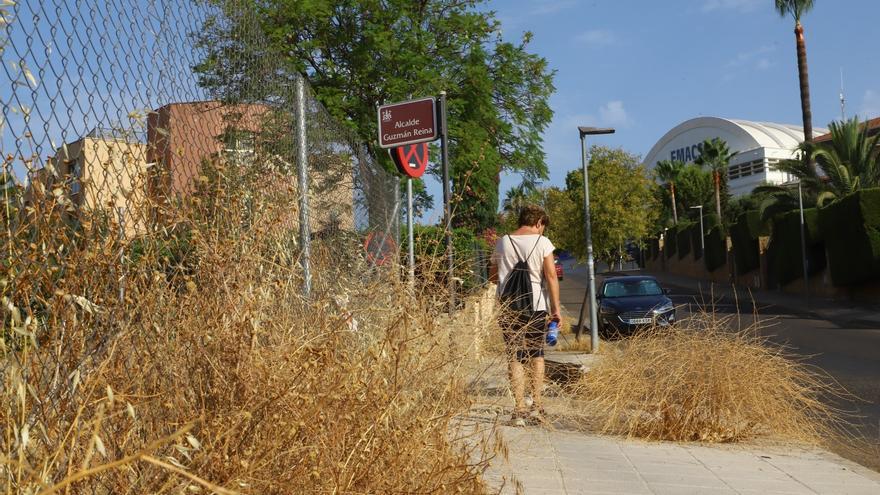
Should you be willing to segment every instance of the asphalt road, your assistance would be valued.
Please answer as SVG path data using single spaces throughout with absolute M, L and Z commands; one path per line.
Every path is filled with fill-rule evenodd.
M 838 453 L 880 472 L 880 328 L 857 328 L 770 305 L 754 307 L 751 302 L 722 299 L 711 301 L 689 288 L 671 286 L 671 297 L 678 308 L 678 320 L 686 318 L 691 312 L 711 304 L 717 313 L 742 315 L 733 323 L 744 328 L 754 324 L 754 311 L 763 328 L 762 333 L 772 341 L 786 346 L 789 352 L 803 358 L 805 362 L 824 370 L 848 391 L 862 400 L 838 402 L 834 404 L 857 415 L 851 432 L 866 439 L 873 452 L 852 452 L 844 446 L 834 449 Z M 586 285 L 586 266 L 574 266 L 569 261 L 565 266 L 565 279 L 560 283 L 562 303 L 574 324 L 577 320 Z M 605 267 L 597 266 L 600 276 Z M 588 322 L 588 311 L 583 318 Z

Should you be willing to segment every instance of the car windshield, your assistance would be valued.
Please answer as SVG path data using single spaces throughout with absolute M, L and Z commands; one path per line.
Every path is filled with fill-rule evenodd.
M 662 294 L 662 289 L 655 280 L 647 279 L 642 280 L 624 281 L 609 281 L 605 283 L 603 291 L 603 296 L 607 298 L 632 297 L 635 296 L 653 296 Z

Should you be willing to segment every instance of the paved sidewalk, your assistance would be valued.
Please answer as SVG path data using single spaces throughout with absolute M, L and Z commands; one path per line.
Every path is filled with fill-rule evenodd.
M 723 446 L 715 447 L 693 444 L 652 443 L 535 427 L 517 428 L 502 426 L 496 434 L 500 435 L 509 449 L 507 459 L 497 458 L 483 476 L 490 486 L 502 493 L 549 494 L 828 494 L 876 495 L 880 492 L 880 475 L 832 454 L 822 451 L 767 449 Z
M 506 423 L 512 407 L 503 364 L 498 362 L 486 369 L 472 385 L 478 401 L 470 415 L 460 419 L 461 432 L 470 444 L 495 445 L 498 437 L 506 447 L 507 455 L 494 458 L 483 476 L 491 489 L 506 494 L 830 494 L 880 495 L 880 474 L 827 451 L 772 445 L 717 444 L 650 442 L 587 433 L 567 428 L 565 418 L 555 415 L 554 394 L 549 388 L 546 406 L 553 425 L 519 428 L 497 425 Z M 570 352 L 549 352 L 547 356 L 548 375 L 588 372 L 602 356 Z

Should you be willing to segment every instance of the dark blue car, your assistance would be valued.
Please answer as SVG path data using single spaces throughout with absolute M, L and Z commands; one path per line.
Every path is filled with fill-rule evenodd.
M 640 327 L 655 325 L 666 326 L 675 322 L 675 308 L 672 301 L 668 296 L 668 291 L 662 288 L 654 277 L 646 276 L 614 276 L 605 278 L 597 294 L 599 310 L 599 332 L 605 335 L 630 335 Z

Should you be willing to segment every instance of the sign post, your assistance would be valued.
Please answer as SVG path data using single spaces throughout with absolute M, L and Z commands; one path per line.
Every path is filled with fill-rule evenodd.
M 426 143 L 441 138 L 441 163 L 442 171 L 446 248 L 448 260 L 448 280 L 450 295 L 450 314 L 455 310 L 455 282 L 453 278 L 453 256 L 451 227 L 450 192 L 448 161 L 448 142 L 446 116 L 446 91 L 441 91 L 438 104 L 434 96 L 380 106 L 377 111 L 379 144 L 381 148 L 394 148 L 392 155 L 400 170 L 409 177 L 407 185 L 410 278 L 414 281 L 414 261 L 412 231 L 412 188 L 411 179 L 422 176 L 427 165 L 428 148 Z
M 447 276 L 448 280 L 449 296 L 449 315 L 453 314 L 456 306 L 454 271 L 454 257 L 452 239 L 451 214 L 450 197 L 451 199 L 448 159 L 448 140 L 446 92 L 441 90 L 440 97 L 440 115 L 441 135 L 442 139 L 441 144 L 441 160 L 443 187 L 446 247 L 448 260 L 448 272 Z
M 413 178 L 421 177 L 424 173 L 428 164 L 429 148 L 427 143 L 419 143 L 395 148 L 391 150 L 391 155 L 399 171 L 407 176 L 407 224 L 408 246 L 408 262 L 409 282 L 412 287 L 415 279 L 414 262 L 413 208 L 413 195 L 412 184 Z

